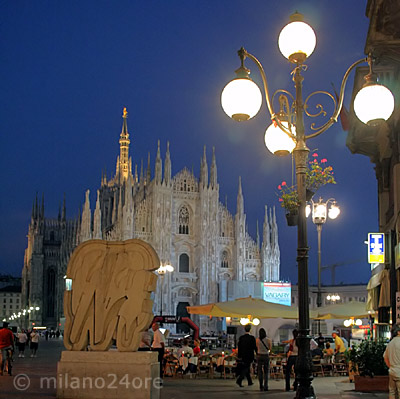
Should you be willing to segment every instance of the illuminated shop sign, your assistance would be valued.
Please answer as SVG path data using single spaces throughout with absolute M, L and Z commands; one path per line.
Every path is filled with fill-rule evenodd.
M 291 283 L 283 283 L 263 282 L 263 299 L 268 302 L 275 303 L 288 306 L 291 306 Z

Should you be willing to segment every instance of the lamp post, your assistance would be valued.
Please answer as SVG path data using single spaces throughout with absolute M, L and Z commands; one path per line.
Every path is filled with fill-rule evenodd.
M 290 23 L 283 28 L 280 34 L 278 43 L 281 52 L 295 67 L 292 73 L 295 89 L 295 96 L 285 90 L 279 89 L 270 97 L 267 80 L 263 66 L 257 58 L 242 48 L 237 52 L 242 64 L 236 71 L 237 78 L 226 85 L 221 95 L 221 101 L 224 111 L 236 121 L 245 121 L 256 115 L 261 107 L 262 97 L 260 89 L 250 78 L 250 70 L 245 67 L 244 62 L 246 58 L 251 59 L 257 66 L 262 78 L 266 103 L 271 116 L 272 124 L 265 133 L 266 146 L 276 155 L 294 154 L 298 197 L 298 235 L 297 246 L 298 282 L 299 334 L 297 340 L 299 351 L 295 371 L 299 382 L 295 398 L 315 398 L 312 382 L 312 362 L 310 350 L 309 321 L 308 266 L 308 251 L 306 221 L 306 173 L 309 150 L 306 145 L 306 140 L 317 136 L 324 132 L 337 120 L 342 107 L 346 82 L 351 71 L 358 65 L 365 62 L 369 62 L 370 70 L 364 86 L 357 95 L 358 101 L 354 103 L 356 115 L 365 123 L 376 125 L 383 119 L 389 118 L 394 108 L 394 99 L 390 91 L 383 86 L 376 83 L 376 77 L 372 72 L 372 57 L 362 59 L 352 64 L 344 74 L 338 100 L 330 93 L 323 91 L 312 92 L 303 102 L 302 84 L 303 80 L 301 73 L 305 68 L 304 63 L 314 50 L 317 39 L 312 28 L 304 22 L 302 14 L 296 13 L 290 17 Z M 318 104 L 319 113 L 311 114 L 307 108 L 308 100 L 316 94 L 326 94 L 334 104 L 334 112 L 327 122 L 317 128 L 312 124 L 312 133 L 305 135 L 304 114 L 313 117 L 326 114 L 322 106 Z M 359 112 L 360 108 L 366 108 L 365 103 L 377 102 L 372 107 L 373 115 Z M 276 94 L 279 94 L 280 111 L 275 113 L 274 102 Z M 387 101 L 377 97 L 378 94 L 370 94 L 375 89 L 387 97 Z M 269 148 L 268 143 L 276 143 L 282 139 L 274 148 Z M 362 94 L 369 90 L 368 98 Z M 377 114 L 377 110 L 384 111 Z
M 312 219 L 313 223 L 317 226 L 318 240 L 318 280 L 317 303 L 317 307 L 322 307 L 321 288 L 321 238 L 322 228 L 323 224 L 325 224 L 328 217 L 335 220 L 340 213 L 340 209 L 337 205 L 336 201 L 332 198 L 331 198 L 324 202 L 322 198 L 320 197 L 318 202 L 314 202 L 311 198 L 311 206 L 307 204 L 306 211 L 307 218 L 310 212 L 312 215 Z M 327 208 L 330 203 L 330 209 Z
M 157 269 L 157 273 L 161 276 L 160 287 L 160 316 L 162 316 L 163 306 L 163 287 L 164 277 L 166 273 L 170 273 L 174 271 L 174 267 L 171 265 L 167 263 L 168 264 L 162 265 Z

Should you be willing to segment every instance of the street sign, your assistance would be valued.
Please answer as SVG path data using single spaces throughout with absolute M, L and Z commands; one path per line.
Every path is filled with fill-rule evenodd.
M 368 236 L 368 263 L 385 263 L 384 242 L 384 233 L 369 233 Z

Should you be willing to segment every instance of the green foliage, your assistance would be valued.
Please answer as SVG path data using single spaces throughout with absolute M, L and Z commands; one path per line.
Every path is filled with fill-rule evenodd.
M 358 371 L 361 376 L 387 375 L 388 373 L 388 369 L 384 361 L 383 355 L 386 348 L 385 342 L 381 341 L 366 340 L 361 342 L 357 347 L 357 345 L 347 352 L 346 356 L 348 361 L 351 361 L 353 365 L 353 371 L 359 370 Z

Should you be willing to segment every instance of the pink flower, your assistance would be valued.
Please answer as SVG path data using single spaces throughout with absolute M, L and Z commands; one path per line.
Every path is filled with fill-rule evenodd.
M 285 181 L 284 181 L 280 184 L 283 186 L 287 185 Z
M 314 157 L 318 157 L 318 154 L 317 153 L 313 153 L 312 156 Z
M 279 202 L 283 202 L 283 199 L 281 198 L 279 198 Z
M 321 160 L 321 163 L 326 163 L 327 161 L 327 159 L 325 158 Z
M 317 159 L 314 159 L 313 163 L 314 161 L 314 163 L 318 163 Z
M 278 185 L 278 189 L 281 190 L 282 189 L 281 185 Z

